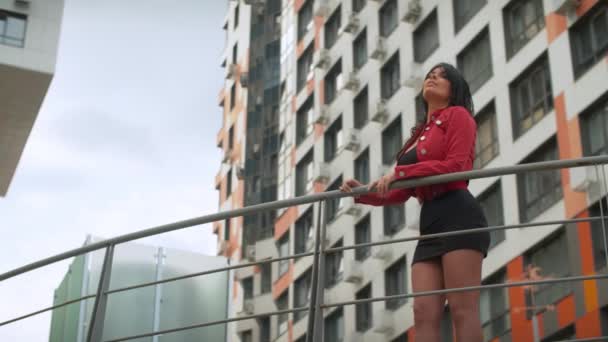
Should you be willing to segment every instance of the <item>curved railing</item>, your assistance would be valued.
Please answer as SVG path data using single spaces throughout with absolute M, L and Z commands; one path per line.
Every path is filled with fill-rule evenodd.
M 88 299 L 95 299 L 86 341 L 101 341 L 106 307 L 109 295 L 116 293 L 169 282 L 268 263 L 313 256 L 312 273 L 312 288 L 309 306 L 291 309 L 237 317 L 119 338 L 105 341 L 110 342 L 123 341 L 245 320 L 303 311 L 308 311 L 307 342 L 322 341 L 323 321 L 322 309 L 326 308 L 380 301 L 492 288 L 500 288 L 608 278 L 608 274 L 600 274 L 498 284 L 420 292 L 364 299 L 335 303 L 324 303 L 323 298 L 324 259 L 327 254 L 353 249 L 461 234 L 469 233 L 601 220 L 605 232 L 604 208 L 600 204 L 601 216 L 595 217 L 496 226 L 459 231 L 366 243 L 327 249 L 320 243 L 325 236 L 325 222 L 324 217 L 326 200 L 368 193 L 367 187 L 358 187 L 351 193 L 343 193 L 337 190 L 255 205 L 176 222 L 147 229 L 93 243 L 28 264 L 0 275 L 0 282 L 39 268 L 80 255 L 105 248 L 105 255 L 98 287 L 96 293 L 67 301 L 21 316 L 0 323 L 0 327 L 46 312 Z M 319 207 L 316 228 L 314 251 L 287 256 L 229 266 L 110 290 L 109 283 L 115 246 L 122 243 L 199 225 L 259 212 L 279 209 L 316 202 Z M 595 165 L 598 178 L 600 173 L 597 166 L 608 163 L 608 155 L 532 163 L 489 169 L 453 173 L 399 181 L 393 184 L 391 188 L 408 188 L 467 179 L 474 179 L 544 170 L 590 166 Z M 575 339 L 571 341 L 602 341 L 607 337 Z M 601 171 L 604 180 L 602 194 L 607 194 L 605 172 L 602 166 Z M 604 247 L 607 251 L 608 239 L 604 235 Z M 608 252 L 606 255 L 608 265 Z

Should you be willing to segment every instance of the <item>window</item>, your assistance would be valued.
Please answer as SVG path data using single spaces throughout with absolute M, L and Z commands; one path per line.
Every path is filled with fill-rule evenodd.
M 368 302 L 363 304 L 358 304 L 355 306 L 356 316 L 356 330 L 359 332 L 364 332 L 368 330 L 372 327 L 373 323 L 372 316 L 372 302 Z M 355 296 L 357 300 L 371 298 L 372 296 L 372 290 L 371 283 L 366 286 L 357 292 Z
M 232 149 L 234 146 L 234 125 L 232 125 L 229 130 L 228 133 L 228 149 Z
M 595 156 L 608 153 L 608 93 L 595 104 L 591 106 L 591 109 L 585 110 L 585 113 L 581 114 L 580 127 L 583 151 L 584 156 Z
M 600 322 L 602 333 L 604 336 L 608 335 L 608 306 L 605 306 L 601 309 L 600 314 Z
M 400 115 L 382 132 L 382 156 L 383 164 L 389 165 L 393 163 L 395 160 L 396 155 L 402 146 L 402 137 L 401 120 Z
M 493 76 L 492 57 L 489 31 L 487 27 L 482 31 L 461 51 L 457 58 L 458 67 L 469 84 L 471 93 L 473 93 L 480 88 L 487 81 Z
M 242 332 L 240 338 L 240 342 L 253 342 L 252 332 L 251 330 L 247 330 L 247 331 Z
M 231 225 L 231 219 L 229 218 L 224 220 L 224 241 L 229 241 L 230 237 Z
M 371 232 L 370 215 L 368 214 L 355 225 L 355 244 L 367 243 L 371 242 Z M 371 247 L 364 247 L 355 249 L 355 259 L 358 261 L 362 261 L 366 259 L 370 256 L 371 252 Z
M 573 25 L 569 32 L 571 39 L 571 47 L 574 73 L 576 78 L 580 76 L 592 66 L 603 58 L 608 51 L 608 4 L 599 2 L 596 7 L 588 11 L 586 15 Z
M 453 0 L 455 30 L 457 34 L 486 4 L 487 0 Z
M 553 99 L 549 67 L 549 63 L 546 54 L 528 68 L 514 81 L 509 85 L 511 98 L 513 129 L 513 134 L 515 138 L 519 137 L 552 110 L 553 106 Z
M 551 170 L 527 172 L 517 176 L 519 197 L 520 219 L 521 222 L 532 220 L 534 218 L 557 202 L 562 196 L 561 178 L 560 169 Z M 546 161 L 558 159 L 556 139 L 553 137 L 530 156 L 522 163 L 526 163 Z
M 271 291 L 272 281 L 272 270 L 271 263 L 265 263 L 260 265 L 261 271 L 261 294 L 269 293 Z
M 313 166 L 313 149 L 296 165 L 296 196 L 301 196 L 312 190 Z
M 353 11 L 356 13 L 360 12 L 365 6 L 366 4 L 366 0 L 351 0 L 353 1 L 352 6 Z
M 499 337 L 508 332 L 511 328 L 508 292 L 506 288 L 492 288 L 490 289 L 485 289 L 480 292 L 480 317 L 484 337 L 484 341 L 488 342 L 497 337 Z M 483 282 L 484 285 L 493 284 L 500 284 L 506 282 L 506 271 L 503 269 Z
M 500 181 L 498 181 L 479 196 L 478 200 L 485 214 L 489 226 L 499 226 L 504 224 L 502 189 Z M 489 248 L 492 248 L 505 239 L 505 230 L 495 230 L 490 232 L 491 241 Z
M 279 240 L 278 244 L 279 256 L 280 257 L 285 257 L 289 255 L 289 238 L 288 234 L 285 234 L 285 236 Z M 289 269 L 290 259 L 285 259 L 287 260 L 282 260 L 278 262 L 278 268 L 279 266 L 278 272 L 278 276 L 279 278 L 286 273 Z
M 570 275 L 567 237 L 564 228 L 560 228 L 556 233 L 546 238 L 538 245 L 524 255 L 525 269 L 538 267 L 541 276 L 549 276 L 556 278 L 566 277 Z M 532 292 L 526 290 L 526 305 L 538 307 L 536 312 L 543 311 L 546 306 L 554 304 L 571 292 L 571 284 L 568 282 L 561 283 L 541 284 Z M 533 310 L 528 310 L 528 318 L 532 314 Z
M 232 193 L 232 169 L 229 169 L 226 176 L 226 181 L 227 185 L 226 186 L 226 199 L 230 197 Z
M 366 62 L 368 58 L 367 53 L 367 31 L 365 27 L 362 31 L 353 42 L 353 65 L 356 70 L 361 69 Z
M 414 32 L 414 58 L 415 62 L 422 63 L 436 50 L 439 45 L 439 38 L 437 14 L 437 10 L 433 10 Z
M 406 258 L 402 257 L 385 270 L 385 295 L 388 296 L 397 295 L 406 293 L 407 276 L 406 269 Z M 395 310 L 397 309 L 407 302 L 407 298 L 387 300 L 385 305 L 388 310 Z
M 341 26 L 341 5 L 339 5 L 334 12 L 325 23 L 325 28 L 324 32 L 325 36 L 325 46 L 328 50 L 334 45 L 337 40 L 338 36 L 338 32 Z
M 325 99 L 324 104 L 330 104 L 334 100 L 337 95 L 337 93 L 342 87 L 343 78 L 342 73 L 342 65 L 340 59 L 331 69 L 328 73 L 325 78 L 324 86 L 325 94 Z
M 238 64 L 238 43 L 235 43 L 232 50 L 232 63 L 234 64 Z
M 454 341 L 453 336 L 454 336 L 453 331 L 453 327 L 452 322 L 451 313 L 449 309 L 449 306 L 446 305 L 444 308 L 444 313 L 441 320 L 440 325 L 440 331 L 441 341 L 444 342 L 452 342 Z
M 307 48 L 302 54 L 298 60 L 297 65 L 297 91 L 299 92 L 305 86 L 307 82 L 313 78 L 314 74 L 313 66 L 312 64 L 313 60 L 314 44 L 310 44 Z
M 364 151 L 355 159 L 354 166 L 355 179 L 359 180 L 362 184 L 368 184 L 370 181 L 370 173 L 369 148 Z
M 398 19 L 398 9 L 397 0 L 388 0 L 382 7 L 379 12 L 380 34 L 383 37 L 387 37 L 397 28 L 399 20 Z
M 344 341 L 344 326 L 343 309 L 339 308 L 325 318 L 324 342 L 340 342 Z
M 253 277 L 250 277 L 246 278 L 241 281 L 241 285 L 243 289 L 243 295 L 245 300 L 253 298 L 253 290 L 254 292 L 253 285 Z
M 426 122 L 427 118 L 427 114 L 426 112 L 424 100 L 421 94 L 420 94 L 415 97 L 415 104 L 416 118 L 417 122 Z
M 312 29 L 313 23 L 313 4 L 314 0 L 307 0 L 301 8 L 298 14 L 298 40 L 301 40 L 310 29 Z
M 592 242 L 595 270 L 599 271 L 606 267 L 606 251 L 604 243 L 605 239 L 604 236 L 608 237 L 608 220 L 605 220 L 605 229 L 601 221 L 593 220 L 595 221 L 590 221 Z M 603 205 L 604 216 L 608 214 L 608 208 L 605 197 L 604 197 L 589 209 L 589 216 L 593 217 L 597 217 L 601 216 L 600 205 Z
M 368 88 L 366 85 L 359 93 L 354 100 L 354 127 L 357 129 L 361 129 L 367 124 L 369 115 L 369 103 Z
M 474 169 L 481 169 L 496 157 L 499 153 L 499 145 L 497 129 L 496 114 L 494 103 L 493 102 L 476 115 L 477 131 L 475 150 L 475 154 Z
M 330 222 L 335 219 L 339 211 L 342 207 L 342 203 L 343 199 L 341 198 L 335 198 L 326 201 L 326 222 Z M 327 191 L 338 190 L 343 181 L 341 174 L 327 189 Z
M 287 313 L 278 315 L 277 336 L 280 336 L 288 330 L 288 318 L 290 314 Z M 286 290 L 277 300 L 276 304 L 277 306 L 277 310 L 279 311 L 288 309 L 289 290 Z
M 325 162 L 329 162 L 333 160 L 342 146 L 343 142 L 342 117 L 338 117 L 331 125 L 327 130 L 324 135 L 324 142 Z
M 296 145 L 300 144 L 312 133 L 314 125 L 313 123 L 314 119 L 313 98 L 312 94 L 305 102 L 297 112 L 297 118 L 296 127 L 297 131 L 296 136 Z
M 313 227 L 313 208 L 311 207 L 296 221 L 295 226 L 295 236 L 296 234 L 295 246 L 294 246 L 296 254 L 304 253 L 308 250 L 307 246 L 308 242 L 314 240 L 313 236 L 312 236 L 314 232 Z
M 533 38 L 544 28 L 545 22 L 542 0 L 517 0 L 510 3 L 503 11 L 503 18 L 505 29 L 505 38 L 507 49 L 507 58 L 511 58 L 529 41 Z
M 575 327 L 573 323 L 572 325 L 569 326 L 561 329 L 555 333 L 549 336 L 542 339 L 541 342 L 553 342 L 571 340 L 576 339 Z
M 384 215 L 384 236 L 391 236 L 395 234 L 404 228 L 405 224 L 405 208 L 403 204 L 399 204 L 395 205 L 388 205 L 383 207 Z
M 236 29 L 238 27 L 239 21 L 239 7 L 238 2 L 236 6 L 235 5 L 234 16 L 234 28 Z
M 407 342 L 409 341 L 408 332 L 406 331 L 391 341 L 392 342 Z
M 399 54 L 397 51 L 382 68 L 381 71 L 381 95 L 383 99 L 389 99 L 396 93 L 400 86 L 400 69 Z
M 268 317 L 263 317 L 265 318 L 258 319 L 258 324 L 260 331 L 260 342 L 270 342 L 270 318 Z
M 312 275 L 310 270 L 309 270 L 296 280 L 294 284 L 294 308 L 305 307 L 309 305 L 310 298 L 311 284 Z M 309 311 L 299 311 L 294 313 L 294 322 L 296 322 L 307 315 Z
M 24 47 L 27 20 L 27 16 L 20 14 L 5 11 L 0 8 L 0 44 L 16 47 Z
M 230 95 L 230 110 L 233 110 L 235 106 L 236 102 L 236 82 L 231 86 Z
M 342 280 L 343 272 L 343 252 L 342 251 L 338 252 L 334 252 L 326 254 L 326 275 L 325 273 L 326 288 L 330 288 L 337 284 L 338 282 Z M 342 247 L 342 240 L 339 240 L 332 248 Z

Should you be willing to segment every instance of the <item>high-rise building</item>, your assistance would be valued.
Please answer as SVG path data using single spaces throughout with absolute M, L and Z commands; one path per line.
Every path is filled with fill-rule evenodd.
M 12 179 L 31 130 L 39 111 L 54 73 L 64 1 L 60 0 L 39 1 L 35 0 L 0 0 L 0 196 L 6 196 Z
M 221 272 L 126 291 L 108 294 L 107 306 L 104 317 L 99 318 L 103 323 L 103 340 L 114 339 L 199 324 L 205 322 L 226 319 L 231 285 L 229 275 Z M 110 276 L 110 289 L 116 289 L 185 275 L 210 269 L 226 267 L 227 261 L 225 257 L 209 256 L 168 248 L 143 245 L 136 243 L 126 243 L 115 246 Z M 54 305 L 81 297 L 96 294 L 100 276 L 104 261 L 105 250 L 102 249 L 75 257 L 54 294 Z M 53 310 L 49 342 L 83 342 L 87 340 L 94 304 L 94 297 Z M 226 325 L 211 326 L 150 337 L 143 339 L 152 342 L 165 341 L 169 342 L 192 341 L 226 341 Z M 99 238 L 87 238 L 85 245 L 101 241 Z
M 236 129 L 235 140 L 246 141 L 239 158 L 245 158 L 244 183 L 236 188 L 265 202 L 275 197 L 265 194 L 261 179 L 248 177 L 247 162 L 259 162 L 247 151 L 259 151 L 261 158 L 276 158 L 276 167 L 257 164 L 262 176 L 275 177 L 277 200 L 336 188 L 345 179 L 353 177 L 366 183 L 390 172 L 396 154 L 416 122 L 425 118 L 419 93 L 424 76 L 438 61 L 454 64 L 471 85 L 478 128 L 475 168 L 490 168 L 554 159 L 573 158 L 608 153 L 608 3 L 596 0 L 451 0 L 291 0 L 275 1 L 229 1 L 228 21 L 233 22 L 235 13 L 249 17 L 251 25 L 227 30 L 228 51 L 236 39 L 250 45 L 268 43 L 269 27 L 280 21 L 279 91 L 277 100 L 268 108 L 265 96 L 248 96 L 247 109 L 231 115 L 264 126 L 266 117 L 277 120 L 278 148 L 264 150 L 265 138 L 255 129 Z M 481 318 L 486 341 L 533 341 L 532 315 L 536 315 L 540 336 L 546 341 L 572 337 L 590 337 L 608 333 L 608 281 L 590 281 L 545 285 L 532 293 L 520 287 L 481 292 Z M 587 217 L 600 214 L 602 175 L 596 176 L 593 168 L 574 168 L 479 179 L 470 182 L 470 191 L 480 200 L 491 225 L 512 224 Z M 606 271 L 606 254 L 601 221 L 493 231 L 492 246 L 482 268 L 484 283 L 524 280 L 529 265 L 549 276 L 588 275 Z M 374 248 L 344 251 L 327 257 L 325 301 L 333 302 L 411 292 L 411 260 L 416 243 L 402 243 Z M 353 204 L 351 199 L 328 201 L 326 247 L 417 236 L 420 205 L 413 199 L 402 205 L 378 208 Z M 302 258 L 237 272 L 237 313 L 257 313 L 309 305 L 312 258 Z M 258 260 L 310 251 L 318 210 L 311 204 L 277 211 L 275 220 L 259 220 L 257 224 L 238 226 L 227 251 L 238 261 Z M 325 310 L 325 341 L 413 341 L 413 300 L 405 299 Z M 234 328 L 241 341 L 301 341 L 306 331 L 306 312 L 238 322 Z M 238 159 L 229 166 L 225 165 L 215 184 L 220 184 L 220 208 L 235 208 L 224 176 L 239 169 Z M 249 94 L 266 90 L 275 79 L 254 84 L 251 80 L 256 52 L 249 50 Z M 445 341 L 453 340 L 448 308 L 441 329 Z M 220 98 L 228 98 L 233 80 L 228 80 Z M 224 138 L 231 130 L 226 123 L 219 134 Z M 263 29 L 253 24 L 259 19 L 266 24 Z M 261 202 L 242 200 L 240 206 Z M 230 113 L 224 100 L 224 119 Z M 222 224 L 216 225 L 221 239 Z

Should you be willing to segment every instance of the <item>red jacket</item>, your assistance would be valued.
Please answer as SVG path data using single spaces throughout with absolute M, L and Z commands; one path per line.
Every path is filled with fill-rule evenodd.
M 460 106 L 452 106 L 436 111 L 431 115 L 431 119 L 405 147 L 404 151 L 416 142 L 417 163 L 408 165 L 397 165 L 394 170 L 395 180 L 405 179 L 472 170 L 475 153 L 476 129 L 476 122 L 468 110 Z M 354 202 L 378 206 L 390 205 L 404 202 L 411 196 L 416 197 L 420 203 L 431 199 L 440 194 L 449 190 L 467 188 L 468 181 L 455 181 L 451 182 L 406 189 L 399 189 L 391 190 L 384 194 L 372 193 L 356 197 Z

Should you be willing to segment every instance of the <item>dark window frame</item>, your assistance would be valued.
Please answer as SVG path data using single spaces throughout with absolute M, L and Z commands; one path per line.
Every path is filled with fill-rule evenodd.
M 7 46 L 18 48 L 24 48 L 25 46 L 26 38 L 28 34 L 28 16 L 24 14 L 20 13 L 13 12 L 2 9 L 0 9 L 0 19 L 3 19 L 4 23 L 3 31 L 0 34 L 0 44 Z M 6 32 L 8 25 L 9 19 L 23 21 L 23 37 L 8 36 Z
M 326 49 L 331 49 L 335 44 L 339 38 L 339 31 L 341 27 L 342 23 L 342 6 L 338 5 L 334 11 L 329 17 L 325 23 L 324 28 L 324 45 Z
M 493 76 L 492 50 L 491 47 L 492 43 L 488 24 L 458 53 L 457 58 L 457 62 L 458 68 L 467 81 L 470 87 L 470 91 L 473 95 L 478 90 L 482 88 Z M 473 68 L 474 75 L 469 74 L 469 71 L 466 67 L 468 58 L 472 58 L 474 61 L 479 62 L 482 55 L 490 63 L 482 65 L 479 63 L 470 63 L 480 68 Z
M 598 46 L 599 34 L 595 32 L 595 20 L 601 21 L 601 16 L 604 16 L 605 25 L 608 27 L 608 5 L 599 1 L 596 5 L 587 11 L 584 16 L 577 21 L 569 30 L 569 34 L 571 45 L 572 62 L 575 79 L 578 79 L 595 65 L 604 59 L 608 53 L 608 37 L 605 38 L 604 46 Z M 590 34 L 588 43 L 591 44 L 590 51 L 586 51 L 591 54 L 585 57 L 580 55 L 584 53 L 581 49 L 582 40 L 581 36 L 585 34 Z
M 488 221 L 488 226 L 499 226 L 504 225 L 504 210 L 502 188 L 502 181 L 498 180 L 480 194 L 477 199 L 479 203 L 482 207 Z M 493 248 L 506 239 L 506 235 L 505 230 L 495 230 L 490 232 L 490 237 L 491 237 L 489 249 Z M 488 205 L 491 204 L 494 206 L 494 210 L 499 216 L 497 219 L 493 220 L 491 215 L 489 215 Z M 499 203 L 490 202 L 492 203 L 487 203 L 487 201 L 492 201 L 495 200 Z
M 385 295 L 388 296 L 408 293 L 407 292 L 407 263 L 406 256 L 403 256 L 391 264 L 385 271 Z M 399 298 L 385 301 L 385 306 L 387 310 L 394 311 L 404 305 L 409 300 L 406 298 Z
M 370 181 L 370 167 L 369 146 L 355 158 L 354 163 L 354 172 L 355 178 L 359 181 L 364 184 L 368 184 Z
M 437 49 L 440 45 L 439 30 L 439 24 L 437 10 L 435 7 L 431 12 L 420 24 L 413 32 L 414 50 L 414 61 L 418 63 L 422 63 L 428 59 Z M 426 49 L 421 50 L 420 45 L 430 40 L 429 36 L 432 32 L 428 34 L 427 30 L 435 30 L 432 39 L 437 41 Z
M 359 244 L 364 243 L 371 242 L 371 218 L 370 214 L 368 214 L 360 220 L 354 225 L 355 233 L 355 244 Z M 355 260 L 360 262 L 364 261 L 371 256 L 371 247 L 364 247 L 355 249 Z
M 366 85 L 354 98 L 353 102 L 354 124 L 354 129 L 361 129 L 366 126 L 369 121 L 369 95 L 368 86 Z
M 371 301 L 366 303 L 360 304 L 355 305 L 355 326 L 357 332 L 365 332 L 371 329 L 373 325 L 373 314 L 372 305 Z M 371 282 L 365 286 L 355 293 L 355 300 L 371 298 L 373 296 L 372 291 L 372 286 Z
M 305 2 L 300 9 L 298 13 L 298 25 L 297 40 L 300 40 L 309 32 L 308 27 L 313 20 L 314 17 L 313 12 L 313 6 L 314 0 L 305 0 Z
M 344 144 L 344 135 L 343 126 L 342 115 L 339 115 L 331 124 L 327 129 L 324 134 L 324 159 L 326 163 L 333 161 L 335 157 L 339 154 Z
M 384 165 L 390 165 L 395 162 L 395 158 L 398 151 L 402 148 L 403 142 L 403 134 L 402 130 L 401 115 L 398 115 L 382 132 L 382 161 Z
M 398 10 L 398 0 L 387 0 L 382 6 L 379 11 L 379 32 L 381 37 L 387 38 L 396 30 L 399 25 Z
M 456 34 L 460 32 L 485 6 L 487 4 L 487 0 L 453 0 L 454 30 Z M 468 11 L 458 12 L 461 8 L 468 5 Z M 460 17 L 459 14 L 464 14 Z
M 298 146 L 313 132 L 314 128 L 314 123 L 309 121 L 315 120 L 313 116 L 309 114 L 310 109 L 314 111 L 313 105 L 314 101 L 314 95 L 311 94 L 301 107 L 298 110 L 296 114 L 296 146 Z
M 360 70 L 366 64 L 368 60 L 367 43 L 367 28 L 363 28 L 361 31 L 353 41 L 352 45 L 353 47 L 353 66 L 355 70 Z
M 382 99 L 388 100 L 400 89 L 401 85 L 401 79 L 399 51 L 394 53 L 382 67 L 380 71 L 381 77 L 381 95 Z
M 544 29 L 545 25 L 545 21 L 544 10 L 542 0 L 516 0 L 510 2 L 503 10 L 503 18 L 506 48 L 507 52 L 507 62 L 516 54 Z M 523 6 L 527 6 L 530 2 L 534 7 L 536 16 L 533 21 L 528 23 L 520 32 L 513 32 L 514 26 L 513 18 L 522 18 L 526 16 L 513 14 L 515 12 Z M 532 28 L 537 31 L 529 37 L 525 37 L 527 33 Z M 515 43 L 516 36 L 519 36 L 519 41 Z
M 330 253 L 326 255 L 325 264 L 326 265 L 325 272 L 325 288 L 327 289 L 331 288 L 339 283 L 343 278 L 343 271 L 342 266 L 344 261 L 343 258 L 343 253 L 341 250 L 340 252 Z M 334 248 L 342 247 L 343 243 L 343 239 L 340 239 L 331 247 Z
M 480 317 L 485 341 L 489 341 L 495 338 L 500 337 L 508 333 L 511 329 L 510 306 L 508 289 L 504 288 L 494 288 L 490 289 L 484 289 L 480 299 L 480 304 L 483 305 L 483 298 L 485 293 L 489 293 L 490 317 L 486 320 L 482 317 L 483 313 L 482 311 Z M 506 269 L 502 268 L 490 276 L 485 279 L 482 283 L 484 285 L 506 283 L 507 280 Z M 504 304 L 503 308 L 499 307 Z
M 494 101 L 492 101 L 476 114 L 475 119 L 477 126 L 477 137 L 475 147 L 474 169 L 481 169 L 497 157 L 500 153 L 500 148 L 497 124 L 497 115 Z M 492 138 L 489 144 L 482 146 L 480 138 L 480 128 L 486 124 L 491 125 L 490 129 Z
M 327 74 L 324 79 L 324 104 L 330 104 L 337 98 L 339 90 L 338 83 L 338 77 L 344 77 L 340 75 L 343 73 L 342 66 L 342 61 L 340 58 L 331 68 Z

